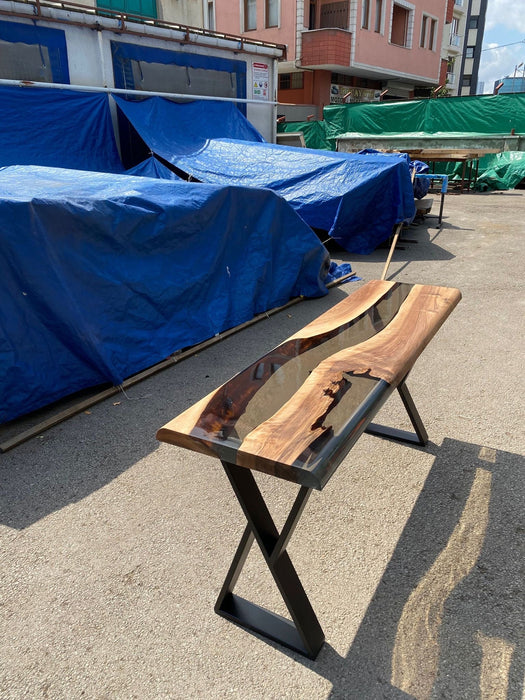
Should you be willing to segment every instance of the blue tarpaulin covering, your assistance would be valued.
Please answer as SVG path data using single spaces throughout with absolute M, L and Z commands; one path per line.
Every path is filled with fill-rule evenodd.
M 358 154 L 365 155 L 375 155 L 386 156 L 405 159 L 409 165 L 413 186 L 414 197 L 421 200 L 428 192 L 430 184 L 429 181 L 423 180 L 415 179 L 414 174 L 423 174 L 428 173 L 430 167 L 426 163 L 416 160 L 412 161 L 407 153 L 396 152 L 388 153 L 383 153 L 376 149 L 369 148 L 358 151 Z
M 0 417 L 2 423 L 83 388 L 108 382 L 117 385 L 131 375 L 167 357 L 176 350 L 197 343 L 298 295 L 319 296 L 327 292 L 324 282 L 329 256 L 315 235 L 286 202 L 270 191 L 166 181 L 158 179 L 27 166 L 0 168 Z
M 69 90 L 0 86 L 0 166 L 17 165 L 37 165 L 107 172 L 122 172 L 123 168 L 117 151 L 107 95 Z
M 238 185 L 271 189 L 284 197 L 310 226 L 328 231 L 329 235 L 350 252 L 366 254 L 391 235 L 395 224 L 412 218 L 415 214 L 413 191 L 408 164 L 404 159 L 375 155 L 368 156 L 288 147 L 265 143 L 252 137 L 246 121 L 239 112 L 231 111 L 231 105 L 206 101 L 180 104 L 158 97 L 137 101 L 129 101 L 116 97 L 117 104 L 152 151 L 201 182 L 225 185 Z
M 134 167 L 127 170 L 126 175 L 133 175 L 163 179 L 179 181 L 182 179 L 153 156 L 151 156 Z
M 161 97 L 156 97 L 139 100 L 127 100 L 116 95 L 115 101 L 139 133 L 152 152 L 164 157 L 163 151 L 171 154 L 193 154 L 206 147 L 210 139 L 229 138 L 242 141 L 264 142 L 263 137 L 231 102 L 207 101 L 195 101 L 183 103 L 177 103 Z M 172 158 L 164 158 L 170 162 Z

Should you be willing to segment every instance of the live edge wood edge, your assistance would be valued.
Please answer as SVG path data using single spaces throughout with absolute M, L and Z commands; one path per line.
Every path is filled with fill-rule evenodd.
M 165 425 L 157 433 L 157 440 L 192 450 L 240 466 L 264 472 L 311 488 L 322 489 L 345 456 L 392 392 L 406 377 L 421 353 L 461 299 L 459 289 L 375 280 L 367 283 L 268 353 Z

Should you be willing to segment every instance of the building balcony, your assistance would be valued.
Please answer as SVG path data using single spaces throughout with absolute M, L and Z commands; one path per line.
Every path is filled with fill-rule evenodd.
M 306 31 L 302 33 L 302 48 L 301 65 L 307 67 L 314 67 L 330 69 L 332 67 L 350 67 L 352 33 L 345 30 L 336 28 L 326 28 L 322 29 Z
M 456 79 L 455 73 L 451 72 L 447 72 L 446 77 L 447 84 L 451 85 L 452 87 L 455 83 Z
M 461 39 L 462 37 L 456 34 L 452 33 L 450 35 L 449 45 L 455 47 L 460 47 L 461 45 Z

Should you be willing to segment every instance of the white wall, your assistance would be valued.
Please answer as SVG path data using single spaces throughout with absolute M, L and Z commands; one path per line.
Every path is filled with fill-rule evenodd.
M 65 31 L 71 84 L 94 86 L 111 87 L 104 78 L 108 67 L 102 63 L 99 42 L 101 32 L 91 31 L 87 32 L 84 28 L 73 26 L 62 27 Z
M 203 8 L 202 0 L 157 0 L 158 17 L 167 21 L 175 23 L 179 23 L 195 27 L 204 27 Z

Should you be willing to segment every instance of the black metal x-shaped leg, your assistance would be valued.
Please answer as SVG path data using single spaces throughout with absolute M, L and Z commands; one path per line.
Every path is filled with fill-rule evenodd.
M 415 431 L 415 433 L 372 423 L 369 424 L 365 432 L 375 435 L 422 446 L 426 445 L 428 441 L 428 435 L 411 395 L 404 381 L 402 381 L 397 388 L 401 398 Z
M 286 548 L 309 497 L 312 489 L 301 487 L 281 532 L 277 529 L 251 471 L 223 461 L 223 465 L 248 522 L 216 604 L 215 611 L 220 615 L 242 626 L 280 643 L 312 659 L 316 657 L 324 641 L 324 634 L 288 554 Z M 290 613 L 292 620 L 287 619 L 234 594 L 233 591 L 254 540 L 258 542 L 265 560 Z

